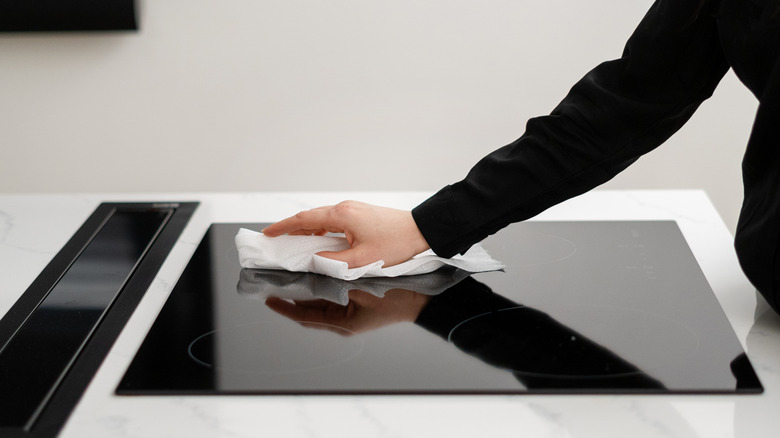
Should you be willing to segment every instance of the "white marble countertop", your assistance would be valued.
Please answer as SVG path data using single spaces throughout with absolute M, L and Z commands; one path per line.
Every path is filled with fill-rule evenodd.
M 202 202 L 64 428 L 61 437 L 137 437 L 182 436 L 231 437 L 359 437 L 454 436 L 611 437 L 776 437 L 776 427 L 772 420 L 780 403 L 780 320 L 756 294 L 739 269 L 729 232 L 702 191 L 675 191 L 594 191 L 551 209 L 534 219 L 543 220 L 676 220 L 765 387 L 762 395 L 591 396 L 533 395 L 497 396 L 313 396 L 205 396 L 121 397 L 113 395 L 116 386 L 208 226 L 213 222 L 270 222 L 311 207 L 352 199 L 401 208 L 411 208 L 426 197 L 426 193 L 260 193 L 232 194 L 201 193 L 46 195 L 0 195 L 0 315 L 5 313 L 101 201 L 198 201 Z

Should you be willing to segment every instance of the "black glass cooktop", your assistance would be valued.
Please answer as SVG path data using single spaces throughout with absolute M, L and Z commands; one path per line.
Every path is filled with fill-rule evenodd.
M 482 243 L 491 255 L 507 265 L 503 271 L 474 274 L 447 268 L 426 275 L 393 279 L 368 279 L 346 282 L 314 274 L 240 269 L 233 238 L 240 227 L 260 230 L 263 224 L 213 224 L 200 244 L 117 389 L 117 394 L 492 394 L 531 393 L 721 393 L 762 392 L 762 386 L 675 222 L 527 222 L 513 225 Z

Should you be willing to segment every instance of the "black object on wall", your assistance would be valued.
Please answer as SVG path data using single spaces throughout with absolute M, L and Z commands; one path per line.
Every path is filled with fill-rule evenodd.
M 0 0 L 0 32 L 46 32 L 69 31 L 130 31 L 138 29 L 136 14 L 136 0 Z

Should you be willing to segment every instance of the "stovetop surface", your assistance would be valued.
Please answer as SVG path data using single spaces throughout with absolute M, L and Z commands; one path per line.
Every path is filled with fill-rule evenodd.
M 365 279 L 347 282 L 313 274 L 240 269 L 233 239 L 240 227 L 261 230 L 264 224 L 213 224 L 201 242 L 118 387 L 117 394 L 501 394 L 524 393 L 727 393 L 763 391 L 760 382 L 676 224 L 670 221 L 632 222 L 526 222 L 513 225 L 482 242 L 484 249 L 507 266 L 503 271 L 471 274 L 448 267 L 427 275 L 392 279 Z

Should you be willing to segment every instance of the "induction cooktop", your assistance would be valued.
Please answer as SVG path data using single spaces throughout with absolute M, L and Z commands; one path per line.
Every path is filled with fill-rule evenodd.
M 264 224 L 212 224 L 186 268 L 117 388 L 117 394 L 314 394 L 498 394 L 557 393 L 754 393 L 763 391 L 758 378 L 675 222 L 669 221 L 611 222 L 526 222 L 513 225 L 481 243 L 488 252 L 507 266 L 504 270 L 474 274 L 446 267 L 430 274 L 392 279 L 364 279 L 348 282 L 314 274 L 241 269 L 233 239 L 240 227 L 261 230 Z

